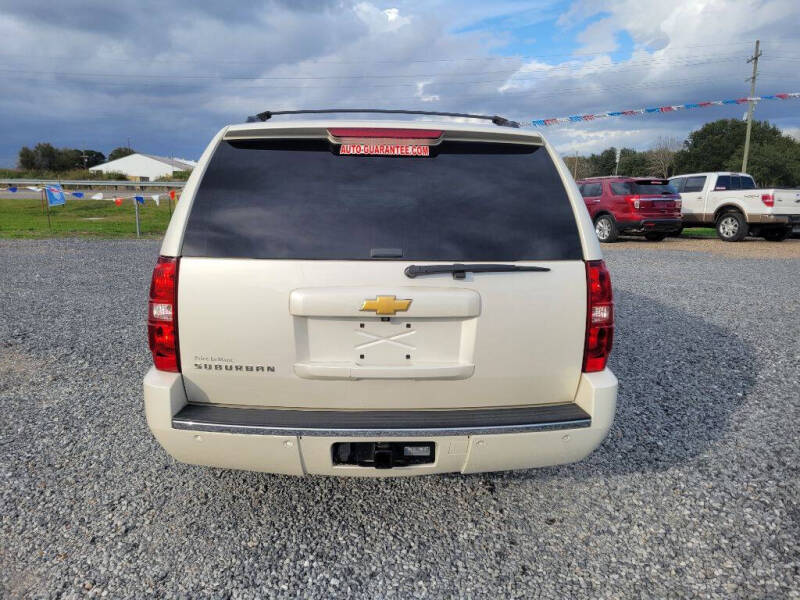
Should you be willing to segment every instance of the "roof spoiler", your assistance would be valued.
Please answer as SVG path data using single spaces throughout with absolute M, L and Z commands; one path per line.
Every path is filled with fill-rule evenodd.
M 520 127 L 519 123 L 497 115 L 492 116 L 461 113 L 426 111 L 391 109 L 309 109 L 306 110 L 266 111 L 247 117 L 247 122 L 263 122 L 268 120 L 273 116 L 278 115 L 301 114 L 358 113 L 397 114 L 438 116 L 456 117 L 476 119 L 492 121 L 495 125 L 516 128 Z

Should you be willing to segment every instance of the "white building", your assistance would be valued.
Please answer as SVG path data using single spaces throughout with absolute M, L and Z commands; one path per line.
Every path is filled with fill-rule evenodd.
M 178 171 L 184 171 L 193 169 L 197 163 L 189 160 L 163 157 L 139 153 L 135 153 L 130 155 L 89 168 L 90 171 L 98 171 L 106 173 L 113 172 L 123 173 L 129 179 L 141 181 L 151 181 L 165 176 L 169 176 Z

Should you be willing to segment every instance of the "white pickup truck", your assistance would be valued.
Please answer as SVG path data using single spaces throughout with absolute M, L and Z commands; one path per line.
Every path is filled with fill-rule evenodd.
M 800 189 L 759 189 L 749 174 L 730 172 L 707 172 L 681 175 L 671 178 L 671 182 L 681 196 L 683 227 L 715 227 L 720 238 L 725 241 L 740 241 L 748 235 L 760 236 L 770 241 L 783 241 L 791 232 L 800 233 Z

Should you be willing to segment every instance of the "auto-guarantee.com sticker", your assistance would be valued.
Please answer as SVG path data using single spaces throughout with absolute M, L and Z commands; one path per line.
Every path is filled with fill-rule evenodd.
M 402 144 L 382 144 L 360 143 L 348 143 L 340 145 L 339 155 L 371 155 L 394 156 L 415 156 L 422 157 L 430 155 L 430 147 L 426 145 Z

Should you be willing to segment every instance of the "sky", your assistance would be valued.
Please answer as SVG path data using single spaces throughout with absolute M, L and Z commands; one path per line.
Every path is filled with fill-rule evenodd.
M 131 1 L 0 0 L 0 167 L 14 167 L 20 147 L 41 142 L 108 152 L 127 143 L 140 152 L 197 159 L 213 135 L 222 127 L 264 110 L 346 107 L 396 108 L 498 114 L 524 122 L 535 119 L 747 96 L 754 41 L 762 40 L 757 95 L 800 91 L 800 11 L 795 0 L 498 0 L 405 2 L 281 0 L 227 3 L 216 0 Z M 587 154 L 613 145 L 645 150 L 662 138 L 681 140 L 704 123 L 721 118 L 741 118 L 746 107 L 737 105 L 565 125 L 544 130 L 559 152 Z M 800 100 L 760 102 L 755 115 L 800 138 Z

